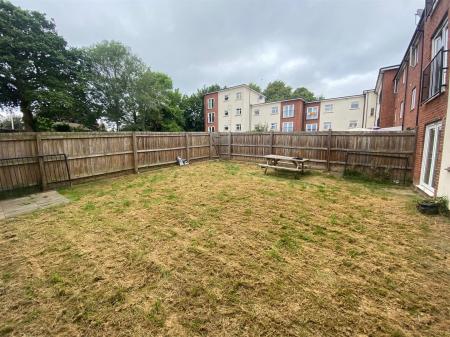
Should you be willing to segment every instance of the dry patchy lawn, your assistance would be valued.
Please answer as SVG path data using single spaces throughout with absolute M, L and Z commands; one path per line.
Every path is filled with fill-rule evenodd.
M 94 182 L 62 191 L 73 201 L 68 206 L 38 212 L 0 223 L 0 335 L 137 336 L 450 336 L 450 225 L 446 218 L 420 216 L 414 209 L 414 196 L 402 189 L 345 180 L 323 174 L 310 174 L 296 180 L 286 176 L 265 175 L 253 165 L 217 162 L 209 162 Z

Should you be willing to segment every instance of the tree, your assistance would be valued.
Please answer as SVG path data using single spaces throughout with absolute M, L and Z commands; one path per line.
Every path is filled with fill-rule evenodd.
M 306 88 L 305 87 L 301 87 L 296 89 L 295 89 L 291 97 L 294 98 L 301 98 L 305 100 L 307 102 L 315 101 L 319 99 L 314 95 L 314 93 L 310 91 Z
M 270 102 L 289 99 L 292 98 L 292 88 L 284 83 L 283 81 L 278 80 L 270 83 L 269 83 L 264 91 L 264 95 L 266 96 L 266 102 Z
M 117 131 L 122 124 L 129 123 L 130 115 L 132 115 L 135 120 L 137 115 L 136 88 L 137 84 L 142 77 L 149 69 L 137 56 L 133 55 L 129 49 L 119 42 L 113 41 L 104 41 L 97 44 L 88 50 L 88 54 L 92 62 L 92 68 L 94 75 L 94 86 L 97 93 L 97 104 L 100 114 L 115 124 Z
M 219 91 L 221 88 L 219 85 L 215 84 L 197 90 L 197 92 L 183 98 L 182 109 L 183 109 L 185 124 L 185 131 L 204 131 L 204 95 L 209 92 Z
M 260 87 L 261 86 L 259 86 L 256 84 L 251 82 L 251 83 L 248 84 L 249 87 L 254 90 L 260 93 L 262 93 L 262 91 Z
M 45 100 L 47 105 L 58 104 L 66 106 L 70 100 L 65 90 L 72 79 L 70 69 L 67 65 L 71 60 L 70 52 L 66 47 L 66 41 L 56 33 L 54 22 L 46 19 L 44 14 L 34 11 L 27 11 L 13 5 L 8 1 L 0 0 L 0 106 L 20 106 L 23 117 L 25 129 L 30 131 L 35 129 L 35 116 L 41 112 L 42 105 L 40 101 Z
M 268 131 L 268 127 L 267 123 L 265 124 L 259 124 L 255 125 L 254 130 L 256 132 L 266 132 Z

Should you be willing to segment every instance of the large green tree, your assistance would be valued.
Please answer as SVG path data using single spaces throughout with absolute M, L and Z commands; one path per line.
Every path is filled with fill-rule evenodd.
M 249 87 L 254 90 L 260 93 L 262 93 L 261 87 L 258 85 L 252 82 L 248 84 Z
M 269 83 L 264 91 L 264 95 L 266 96 L 266 102 L 270 102 L 289 99 L 292 98 L 292 88 L 282 81 L 281 80 L 277 80 Z
M 204 131 L 204 95 L 207 93 L 217 91 L 221 89 L 221 88 L 218 84 L 214 84 L 207 87 L 206 86 L 194 93 L 188 96 L 185 96 L 183 100 L 182 107 L 184 113 L 185 129 L 187 131 Z
M 116 130 L 120 129 L 121 125 L 129 123 L 130 115 L 137 115 L 137 100 L 136 93 L 138 82 L 149 69 L 137 56 L 133 55 L 129 49 L 119 42 L 113 41 L 103 41 L 90 48 L 87 52 L 92 63 L 93 79 L 93 83 L 96 94 L 96 106 L 98 107 L 100 115 L 114 123 Z
M 305 100 L 307 102 L 315 101 L 318 99 L 314 94 L 314 93 L 304 87 L 300 87 L 296 89 L 293 92 L 291 97 L 294 98 L 301 98 Z
M 20 107 L 23 116 L 24 128 L 29 131 L 36 129 L 36 118 L 40 115 L 52 115 L 52 119 L 58 119 L 62 111 L 70 111 L 75 107 L 80 105 L 70 88 L 75 89 L 74 83 L 82 82 L 77 76 L 76 68 L 85 65 L 80 59 L 82 55 L 74 50 L 68 48 L 65 40 L 57 34 L 54 22 L 46 18 L 44 14 L 34 11 L 23 10 L 7 1 L 0 0 L 0 105 Z M 57 113 L 53 107 L 60 107 Z

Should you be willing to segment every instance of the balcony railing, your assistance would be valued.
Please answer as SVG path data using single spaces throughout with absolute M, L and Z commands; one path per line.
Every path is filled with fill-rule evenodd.
M 423 71 L 422 80 L 422 102 L 425 102 L 438 95 L 443 91 L 443 89 L 446 85 L 446 78 L 447 64 L 446 60 L 447 56 L 447 51 L 442 48 L 435 56 L 429 64 Z

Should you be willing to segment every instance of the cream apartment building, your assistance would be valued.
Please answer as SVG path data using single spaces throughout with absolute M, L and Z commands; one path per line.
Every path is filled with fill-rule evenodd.
M 342 131 L 343 130 L 354 129 L 363 127 L 362 123 L 364 107 L 364 95 L 354 95 L 356 96 L 351 96 L 327 99 L 321 100 L 320 111 L 321 111 L 319 131 L 329 130 L 329 129 Z
M 269 103 L 263 103 L 255 104 L 251 106 L 251 113 L 252 117 L 251 130 L 260 129 L 271 131 L 281 131 L 280 120 L 281 106 L 281 102 L 271 102 Z
M 218 120 L 218 132 L 240 131 L 244 132 L 253 130 L 252 126 L 254 123 L 252 122 L 253 116 L 251 112 L 251 107 L 255 104 L 265 103 L 265 96 L 255 91 L 246 85 L 240 85 L 238 86 L 225 89 L 218 92 L 218 102 L 217 106 Z

